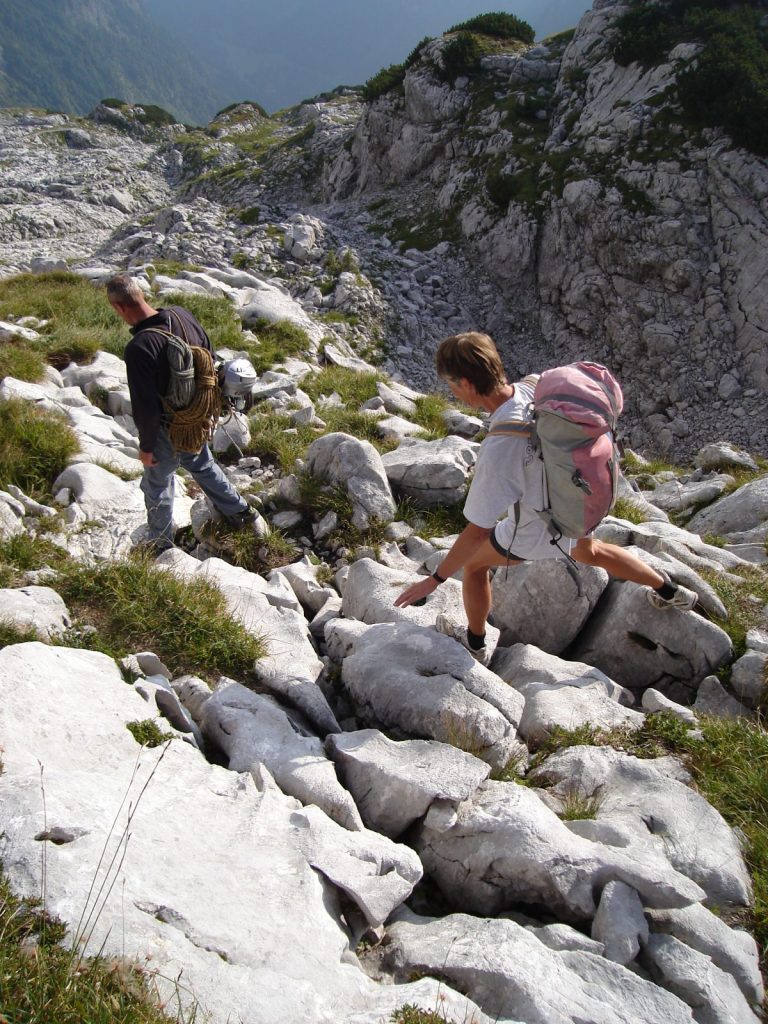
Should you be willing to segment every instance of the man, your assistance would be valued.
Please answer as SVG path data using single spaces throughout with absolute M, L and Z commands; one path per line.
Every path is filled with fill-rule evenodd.
M 675 584 L 620 547 L 587 536 L 575 541 L 562 537 L 559 548 L 553 545 L 545 524 L 536 512 L 545 508 L 544 466 L 527 437 L 493 435 L 483 439 L 463 513 L 468 521 L 436 572 L 404 590 L 394 604 L 403 608 L 428 596 L 447 579 L 463 568 L 462 596 L 468 623 L 467 630 L 439 614 L 435 627 L 458 640 L 484 665 L 490 657 L 485 645 L 486 624 L 491 608 L 491 587 L 489 569 L 530 560 L 571 557 L 579 562 L 602 567 L 614 576 L 649 587 L 647 595 L 653 607 L 688 610 L 694 607 L 698 595 Z M 497 349 L 489 336 L 473 332 L 449 337 L 440 344 L 436 358 L 437 372 L 459 401 L 492 414 L 489 429 L 506 420 L 530 420 L 535 378 L 527 378 L 515 384 L 508 384 Z M 518 500 L 520 514 L 517 523 L 512 511 Z
M 256 514 L 232 486 L 212 456 L 207 443 L 196 453 L 175 451 L 168 435 L 167 418 L 162 399 L 168 392 L 170 373 L 166 350 L 169 340 L 164 332 L 185 338 L 189 344 L 213 351 L 208 336 L 196 319 L 182 307 L 152 308 L 135 279 L 126 274 L 117 274 L 107 284 L 107 295 L 112 307 L 130 327 L 132 338 L 124 352 L 133 415 L 139 434 L 139 456 L 144 468 L 141 484 L 147 511 L 147 531 L 145 543 L 153 552 L 159 552 L 173 546 L 172 506 L 174 474 L 180 465 L 187 470 L 228 524 L 235 529 L 242 529 L 256 521 Z

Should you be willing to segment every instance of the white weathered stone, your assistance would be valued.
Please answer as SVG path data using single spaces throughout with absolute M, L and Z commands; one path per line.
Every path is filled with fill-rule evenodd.
M 592 920 L 596 912 L 595 895 L 613 878 L 636 888 L 646 906 L 683 906 L 703 898 L 703 889 L 670 866 L 661 871 L 659 862 L 648 865 L 623 850 L 576 836 L 529 788 L 512 783 L 486 782 L 473 798 L 460 805 L 456 822 L 447 828 L 433 826 L 429 812 L 415 842 L 426 872 L 432 876 L 451 903 L 465 906 L 468 912 L 491 916 L 518 904 L 543 904 L 566 921 Z
M 705 678 L 699 686 L 693 708 L 695 712 L 699 714 L 734 719 L 751 717 L 751 711 L 726 691 L 717 676 L 712 675 Z
M 747 650 L 745 654 L 733 664 L 730 679 L 730 684 L 736 696 L 749 706 L 758 709 L 764 696 L 766 688 L 766 666 L 768 666 L 768 654 L 754 650 Z
M 642 695 L 641 703 L 644 710 L 648 712 L 667 712 L 687 724 L 694 727 L 698 724 L 695 713 L 689 708 L 670 700 L 663 694 L 652 688 L 648 688 Z
M 608 747 L 577 746 L 559 751 L 550 757 L 534 776 L 551 782 L 553 794 L 577 792 L 600 796 L 596 813 L 598 822 L 626 824 L 645 836 L 651 836 L 673 865 L 703 888 L 713 905 L 750 905 L 751 886 L 737 837 L 718 812 L 699 794 L 687 785 L 690 778 L 674 758 L 639 759 Z M 646 894 L 640 891 L 647 907 Z
M 694 515 L 688 524 L 689 529 L 701 534 L 711 533 L 725 536 L 763 526 L 768 522 L 768 477 L 762 477 L 744 485 L 731 494 L 721 498 L 713 504 Z
M 608 587 L 599 608 L 575 642 L 570 653 L 574 658 L 597 666 L 619 683 L 632 689 L 644 689 L 651 685 L 667 693 L 676 684 L 694 692 L 702 679 L 729 661 L 732 655 L 732 645 L 729 637 L 721 628 L 693 612 L 684 612 L 674 609 L 656 610 L 646 599 L 645 590 L 631 583 L 612 582 Z
M 716 966 L 733 976 L 748 1002 L 759 1005 L 763 1001 L 764 989 L 759 963 L 759 950 L 753 937 L 746 931 L 729 927 L 722 919 L 701 904 L 696 903 L 681 909 L 648 910 L 646 914 L 653 932 L 671 934 L 688 946 L 708 956 Z
M 452 435 L 437 441 L 421 441 L 406 439 L 393 451 L 381 457 L 389 481 L 401 491 L 427 506 L 458 503 L 464 495 L 470 471 L 476 460 L 478 444 Z
M 577 566 L 581 594 L 565 563 L 557 558 L 544 561 L 526 562 L 497 570 L 493 578 L 492 589 L 493 605 L 492 610 L 493 622 L 501 631 L 500 641 L 505 647 L 517 643 L 534 644 L 542 650 L 558 655 L 574 640 L 596 605 L 608 582 L 608 575 L 603 569 L 587 566 Z
M 534 934 L 510 920 L 484 920 L 457 913 L 441 919 L 420 917 L 403 908 L 396 913 L 394 922 L 388 927 L 388 944 L 384 953 L 384 965 L 402 982 L 414 973 L 433 972 L 460 987 L 500 1021 L 518 1020 L 533 1024 L 572 1024 L 589 1021 L 593 1024 L 637 1024 L 641 1021 L 663 1021 L 676 1024 L 693 1021 L 688 1007 L 673 995 L 615 964 L 591 953 L 556 951 L 544 945 Z
M 495 674 L 481 665 L 456 641 L 437 632 L 404 622 L 374 625 L 358 637 L 342 664 L 342 682 L 355 703 L 358 717 L 366 724 L 397 730 L 410 736 L 428 737 L 466 749 L 495 767 L 504 767 L 518 751 L 516 729 L 524 703 L 521 696 L 501 682 Z
M 317 737 L 306 735 L 271 697 L 255 693 L 235 681 L 224 679 L 203 706 L 201 724 L 204 736 L 227 755 L 229 769 L 238 772 L 251 771 L 256 763 L 264 763 L 282 791 L 306 804 L 315 804 L 346 829 L 361 829 L 363 824 L 351 795 L 339 783 L 332 763 L 325 755 L 322 743 Z
M 65 603 L 56 591 L 48 587 L 35 585 L 12 589 L 0 588 L 0 621 L 12 624 L 20 628 L 32 629 L 43 639 L 52 639 L 64 633 L 72 624 L 71 615 Z
M 326 739 L 326 749 L 336 764 L 342 779 L 354 798 L 363 820 L 367 826 L 395 839 L 426 812 L 435 800 L 455 805 L 469 797 L 490 772 L 489 766 L 481 760 L 450 745 L 434 741 L 414 740 L 394 742 L 375 729 L 331 735 Z
M 592 938 L 602 943 L 604 948 L 604 955 L 613 962 L 625 965 L 635 960 L 641 948 L 647 942 L 649 931 L 645 918 L 642 904 L 636 891 L 621 881 L 610 881 L 603 890 L 595 917 L 593 921 L 591 931 Z
M 371 444 L 342 433 L 331 433 L 317 439 L 310 446 L 306 454 L 306 468 L 309 473 L 330 483 L 344 485 L 353 504 L 352 524 L 360 529 L 366 529 L 372 520 L 389 521 L 395 516 L 395 504 L 380 456 Z
M 708 956 L 689 947 L 671 935 L 654 934 L 647 941 L 644 959 L 655 978 L 693 1008 L 696 1020 L 704 1024 L 758 1024 L 760 1018 L 752 1011 L 734 979 L 714 964 Z
M 39 894 L 41 844 L 33 837 L 56 826 L 73 835 L 74 841 L 46 847 L 46 907 L 73 928 L 93 904 L 93 880 L 104 899 L 83 952 L 147 961 L 162 998 L 222 1021 L 235 1015 L 254 1024 L 272 1024 L 279 1020 L 338 1024 L 375 1011 L 384 1016 L 410 997 L 412 986 L 383 991 L 354 964 L 333 888 L 311 864 L 322 858 L 354 861 L 355 851 L 343 853 L 337 837 L 351 835 L 321 814 L 309 819 L 293 799 L 283 796 L 263 769 L 255 780 L 208 763 L 187 744 L 172 741 L 167 750 L 139 749 L 125 723 L 147 718 L 147 704 L 123 680 L 115 663 L 100 653 L 51 647 L 35 643 L 0 650 L 0 732 L 4 770 L 0 780 L 0 808 L 4 824 L 0 843 L 6 875 L 14 889 L 27 899 Z M 377 837 L 355 869 L 366 904 L 384 910 L 406 895 L 419 875 L 418 863 L 410 851 Z M 453 995 L 451 1021 L 461 1024 L 467 1003 Z M 41 764 L 44 772 L 46 815 L 41 800 Z M 380 879 L 374 858 L 392 874 Z M 416 988 L 420 1002 L 435 989 Z M 408 879 L 397 873 L 396 864 L 408 871 Z

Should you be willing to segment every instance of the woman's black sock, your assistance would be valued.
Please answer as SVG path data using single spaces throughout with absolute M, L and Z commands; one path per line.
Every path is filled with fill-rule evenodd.
M 479 650 L 485 646 L 485 633 L 479 635 L 474 633 L 467 627 L 467 639 L 470 649 L 475 651 Z

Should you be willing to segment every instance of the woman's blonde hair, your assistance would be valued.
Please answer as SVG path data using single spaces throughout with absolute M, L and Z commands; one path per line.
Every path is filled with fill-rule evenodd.
M 481 395 L 490 394 L 498 387 L 506 383 L 507 379 L 499 354 L 493 341 L 487 334 L 476 332 L 468 332 L 449 337 L 441 342 L 436 353 L 436 367 L 439 378 L 457 380 L 463 378 L 467 379 Z

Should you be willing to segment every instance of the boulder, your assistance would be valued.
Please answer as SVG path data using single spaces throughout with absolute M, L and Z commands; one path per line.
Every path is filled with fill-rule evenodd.
M 748 1002 L 759 1005 L 765 996 L 759 961 L 759 949 L 754 939 L 747 931 L 730 927 L 718 916 L 701 904 L 696 903 L 680 909 L 659 909 L 645 911 L 651 930 L 655 933 L 670 934 L 688 946 L 707 956 L 720 969 L 733 976 Z
M 454 806 L 470 796 L 491 771 L 487 764 L 470 754 L 444 743 L 422 740 L 392 741 L 375 729 L 330 735 L 325 743 L 329 756 L 335 761 L 340 777 L 353 796 L 366 826 L 395 839 L 424 814 L 435 801 Z
M 732 656 L 732 645 L 729 637 L 721 628 L 693 612 L 685 612 L 674 609 L 656 610 L 646 599 L 645 589 L 630 583 L 611 582 L 608 587 L 602 602 L 568 653 L 576 659 L 598 667 L 614 680 L 631 689 L 644 689 L 651 686 L 675 699 L 685 694 L 692 699 L 701 680 L 728 662 Z
M 610 881 L 603 890 L 597 912 L 591 926 L 591 937 L 602 944 L 606 958 L 616 963 L 625 965 L 635 960 L 641 948 L 648 940 L 649 931 L 639 896 L 635 890 L 621 881 Z
M 750 882 L 737 836 L 720 815 L 704 798 L 687 784 L 691 779 L 674 758 L 640 759 L 608 747 L 577 746 L 558 751 L 533 773 L 534 780 L 546 780 L 554 795 L 572 793 L 575 787 L 581 793 L 598 795 L 597 822 L 627 826 L 646 839 L 651 837 L 675 868 L 700 885 L 706 892 L 710 906 L 750 906 L 752 895 Z
M 425 507 L 459 503 L 465 494 L 470 471 L 476 461 L 478 444 L 451 435 L 438 441 L 421 441 L 405 438 L 396 449 L 382 456 L 383 465 L 391 485 L 400 492 L 414 498 Z
M 735 661 L 732 667 L 730 682 L 731 687 L 738 698 L 752 709 L 760 707 L 766 691 L 766 674 L 768 663 L 768 653 L 755 650 L 747 650 L 743 656 Z
M 503 767 L 520 751 L 515 732 L 524 704 L 523 698 L 480 664 L 456 641 L 432 630 L 406 623 L 374 625 L 357 637 L 342 664 L 342 683 L 355 705 L 357 717 L 367 725 L 398 731 L 401 735 L 439 740 L 471 752 L 494 767 Z
M 304 804 L 315 804 L 346 829 L 361 829 L 363 824 L 350 793 L 340 785 L 333 764 L 325 755 L 322 743 L 317 737 L 308 735 L 271 697 L 253 692 L 235 681 L 224 679 L 201 709 L 201 724 L 204 737 L 227 755 L 229 769 L 238 772 L 250 771 L 258 763 L 264 764 L 283 792 L 297 798 Z
M 668 864 L 664 870 L 658 860 L 650 864 L 626 851 L 575 835 L 542 801 L 534 791 L 522 785 L 488 781 L 471 798 L 460 805 L 456 819 L 448 825 L 430 810 L 415 840 L 426 873 L 433 878 L 451 905 L 462 905 L 471 913 L 488 916 L 518 905 L 544 905 L 561 920 L 574 923 L 589 921 L 595 916 L 600 891 L 611 880 L 621 880 L 638 891 L 645 906 L 685 906 L 704 897 L 703 889 Z
M 657 981 L 692 1007 L 696 1020 L 702 1024 L 758 1024 L 761 1019 L 752 1011 L 734 979 L 718 967 L 704 954 L 687 946 L 671 935 L 654 934 L 648 939 L 643 962 Z
M 700 684 L 693 707 L 694 711 L 698 714 L 733 719 L 751 717 L 751 711 L 725 690 L 717 676 L 712 675 L 705 678 Z
M 703 535 L 709 533 L 725 536 L 732 534 L 751 530 L 757 527 L 768 529 L 768 475 L 745 484 L 734 492 L 720 499 L 694 515 L 687 525 L 690 530 Z
M 578 662 L 569 662 L 546 653 L 531 645 L 518 644 L 510 648 L 498 648 L 493 661 L 494 671 L 525 697 L 525 705 L 518 729 L 529 745 L 538 746 L 545 741 L 555 727 L 572 730 L 584 725 L 607 731 L 616 728 L 638 729 L 644 721 L 644 715 L 619 703 L 632 704 L 632 694 L 618 686 L 598 669 Z
M 637 1024 L 663 1021 L 669 1024 L 689 1024 L 693 1020 L 689 1008 L 678 998 L 629 971 L 592 953 L 560 951 L 546 947 L 533 933 L 510 920 L 480 919 L 457 913 L 439 919 L 420 917 L 404 908 L 398 911 L 388 930 L 388 942 L 382 962 L 402 982 L 416 973 L 428 972 L 444 978 L 466 992 L 489 1013 L 504 1021 L 523 1021 L 529 1024 Z
M 32 629 L 42 639 L 52 639 L 64 633 L 72 624 L 70 612 L 59 594 L 49 587 L 32 585 L 13 589 L 0 589 L 0 622 L 12 624 L 21 629 Z
M 315 806 L 309 806 L 291 816 L 297 846 L 310 864 L 358 905 L 369 925 L 374 928 L 381 926 L 395 908 L 405 901 L 422 877 L 423 871 L 419 858 L 410 848 L 369 830 L 351 831 L 342 828 Z
M 580 565 L 577 569 L 581 594 L 565 562 L 557 558 L 544 561 L 526 562 L 497 570 L 494 575 L 492 585 L 492 620 L 500 631 L 500 642 L 504 647 L 518 643 L 534 644 L 543 651 L 558 655 L 573 641 L 594 609 L 608 582 L 608 574 L 600 568 Z
M 372 520 L 385 522 L 394 519 L 395 505 L 379 453 L 369 442 L 360 440 L 343 433 L 333 433 L 322 436 L 311 443 L 306 455 L 306 468 L 309 473 L 328 483 L 342 485 L 347 490 L 353 506 L 352 525 L 362 530 L 368 528 Z

